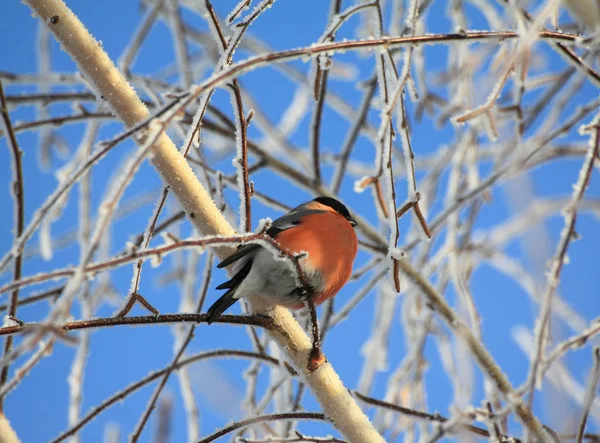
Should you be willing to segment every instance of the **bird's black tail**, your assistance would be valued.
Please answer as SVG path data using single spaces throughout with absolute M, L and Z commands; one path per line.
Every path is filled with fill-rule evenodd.
M 218 317 L 238 300 L 238 299 L 234 297 L 235 289 L 230 289 L 222 296 L 209 308 L 207 312 L 208 318 L 207 322 L 210 324 L 215 321 Z
M 230 280 L 217 286 L 216 289 L 228 289 L 226 293 L 217 300 L 207 311 L 208 318 L 207 322 L 210 324 L 215 321 L 218 317 L 239 299 L 235 297 L 235 293 L 238 288 L 250 271 L 252 264 L 252 260 L 249 260 Z

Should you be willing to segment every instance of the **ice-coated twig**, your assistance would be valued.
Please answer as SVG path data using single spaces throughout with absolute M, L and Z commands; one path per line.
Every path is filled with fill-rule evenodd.
M 541 370 L 542 376 L 549 370 L 554 361 L 555 361 L 570 350 L 579 348 L 585 345 L 591 338 L 600 333 L 600 318 L 597 318 L 588 329 L 556 345 L 553 351 L 545 357 Z
M 316 103 L 311 124 L 310 140 L 313 172 L 313 178 L 316 183 L 320 183 L 322 180 L 321 176 L 320 155 L 320 144 L 321 126 L 323 111 L 326 99 L 327 85 L 329 74 L 329 68 L 332 63 L 332 61 L 327 54 L 315 59 L 312 69 L 314 73 L 314 77 L 313 96 Z M 341 0 L 331 0 L 329 16 L 330 27 L 338 18 L 341 6 Z M 336 27 L 328 32 L 321 38 L 321 42 L 330 42 L 334 40 Z
M 319 368 L 326 360 L 324 355 L 321 350 L 321 335 L 319 330 L 318 317 L 317 317 L 315 305 L 311 297 L 309 297 L 306 302 L 309 313 L 312 336 L 312 345 L 308 360 L 307 366 L 308 372 L 313 372 Z
M 339 13 L 340 5 L 333 3 L 330 8 L 329 24 L 322 36 L 318 41 L 321 42 L 331 42 L 335 40 L 336 34 L 340 27 L 354 15 L 364 9 L 377 6 L 377 2 L 373 1 L 373 2 L 364 3 L 348 7 L 343 12 Z
M 311 89 L 313 85 L 302 71 L 296 67 L 290 64 L 276 64 L 271 67 L 280 72 L 287 78 L 300 85 L 304 93 L 308 94 L 312 94 Z M 330 91 L 328 104 L 333 110 L 344 118 L 350 120 L 354 118 L 354 107 L 343 97 L 334 91 Z M 262 54 L 274 51 L 270 46 L 251 35 L 248 35 L 241 41 L 240 46 L 254 54 Z M 374 135 L 375 131 L 367 120 L 361 131 L 366 135 L 370 137 Z M 188 32 L 191 38 L 199 42 L 204 41 L 203 36 L 198 32 L 188 28 Z M 335 64 L 329 69 L 335 70 Z M 255 108 L 255 105 L 248 103 L 251 107 Z M 245 97 L 246 102 L 248 97 Z
M 570 120 L 573 122 L 566 121 L 572 124 L 563 125 L 564 116 L 561 112 L 568 104 L 572 100 L 573 96 L 576 96 L 587 83 L 587 78 L 578 71 L 573 77 L 574 77 L 569 87 L 564 90 L 556 99 L 550 109 L 550 113 L 545 119 L 543 123 L 536 132 L 533 138 L 542 140 L 546 143 L 551 141 L 546 134 L 557 134 L 558 139 L 562 133 L 554 130 L 559 127 L 565 133 L 577 123 L 577 120 Z M 578 110 L 580 115 L 579 119 L 585 118 L 587 112 L 592 113 L 595 109 L 586 112 L 586 106 L 584 106 Z M 577 113 L 573 116 L 577 117 Z
M 52 193 L 36 211 L 31 220 L 24 229 L 23 232 L 14 243 L 12 249 L 0 259 L 0 271 L 4 268 L 11 258 L 19 254 L 26 243 L 38 229 L 42 221 L 48 214 L 56 203 L 69 191 L 75 183 L 81 179 L 88 169 L 99 161 L 122 141 L 135 134 L 137 131 L 145 129 L 148 124 L 153 120 L 153 117 L 149 117 L 133 128 L 128 129 L 112 139 L 99 144 L 99 145 L 81 165 Z M 163 109 L 170 109 L 176 102 L 165 108 Z
M 468 346 L 475 359 L 486 374 L 495 384 L 498 389 L 509 402 L 525 426 L 533 431 L 537 438 L 544 439 L 545 432 L 540 423 L 528 407 L 524 405 L 522 400 L 516 398 L 515 392 L 506 376 L 494 360 L 485 347 L 471 332 L 469 328 L 447 304 L 431 284 L 420 275 L 418 271 L 403 260 L 399 260 L 402 273 L 415 284 L 417 290 L 422 293 L 433 306 L 436 311 L 452 329 Z
M 238 170 L 238 185 L 240 192 L 240 227 L 246 232 L 250 232 L 252 228 L 251 211 L 251 194 L 248 169 L 248 152 L 247 129 L 250 120 L 245 115 L 241 91 L 237 79 L 234 79 L 231 85 L 232 105 L 235 118 L 236 136 L 236 149 L 237 155 L 235 160 Z M 226 59 L 222 54 L 221 58 L 226 60 L 227 65 L 231 64 L 233 54 L 247 29 L 258 16 L 267 9 L 274 0 L 263 2 L 264 4 L 258 6 L 255 14 L 238 26 L 241 30 L 231 38 L 228 42 L 224 39 L 222 30 L 215 12 L 210 1 L 206 0 L 206 7 L 209 12 L 209 16 L 211 20 L 210 26 L 216 30 L 219 37 L 217 43 L 221 48 L 223 54 L 227 55 Z M 226 66 L 217 64 L 217 68 L 223 69 Z
M 385 108 L 381 115 L 381 121 L 376 144 L 377 152 L 375 158 L 375 173 L 373 177 L 377 199 L 382 213 L 387 220 L 390 231 L 388 243 L 388 255 L 391 260 L 392 266 L 391 270 L 394 281 L 396 292 L 400 292 L 401 288 L 398 270 L 398 258 L 391 252 L 396 249 L 400 234 L 397 221 L 395 215 L 397 211 L 396 203 L 395 182 L 393 169 L 392 146 L 395 133 L 392 122 L 392 111 L 396 102 L 403 89 L 406 77 L 399 78 L 395 65 L 388 48 L 385 48 L 375 55 L 376 70 L 380 102 Z M 377 0 L 373 13 L 372 31 L 379 37 L 383 37 L 383 20 L 380 2 Z M 390 94 L 390 85 L 392 80 L 387 73 L 393 72 L 396 81 L 394 91 Z M 385 172 L 385 194 L 380 184 Z
M 70 426 L 79 421 L 83 397 L 83 383 L 85 368 L 89 353 L 90 343 L 90 332 L 83 330 L 79 335 L 79 342 L 68 378 L 70 393 L 70 398 L 68 414 L 68 422 Z M 89 249 L 91 225 L 91 170 L 88 170 L 80 181 L 79 198 L 79 223 L 78 238 L 80 249 L 80 259 L 83 260 Z M 83 319 L 92 318 L 94 302 L 90 290 L 91 283 L 85 280 L 81 293 L 81 310 Z M 86 159 L 90 154 L 99 130 L 98 122 L 94 121 L 89 124 L 81 146 L 81 152 Z M 74 443 L 79 442 L 79 436 L 75 435 L 72 439 Z
M 53 336 L 47 340 L 39 344 L 39 349 L 32 354 L 26 362 L 24 362 L 22 366 L 15 370 L 14 376 L 5 383 L 0 390 L 0 398 L 4 399 L 27 375 L 41 360 L 45 356 L 49 355 L 56 341 L 56 340 Z
M 499 271 L 505 274 L 519 284 L 523 289 L 537 304 L 541 306 L 543 299 L 535 279 L 531 272 L 526 269 L 520 261 L 514 259 L 497 249 L 493 250 L 489 248 L 478 245 L 472 245 L 472 249 L 483 256 L 495 268 Z M 586 328 L 587 324 L 583 317 L 572 308 L 559 294 L 555 294 L 553 298 L 553 314 L 559 317 L 574 330 L 582 330 Z
M 230 24 L 243 12 L 247 10 L 250 6 L 252 2 L 252 0 L 240 0 L 238 3 L 231 11 L 227 16 L 225 20 L 229 24 Z
M 596 116 L 594 126 L 591 130 L 589 151 L 580 171 L 578 179 L 574 186 L 574 190 L 569 204 L 565 209 L 565 225 L 561 233 L 561 237 L 557 246 L 548 279 L 547 286 L 544 292 L 542 306 L 536 322 L 534 337 L 534 351 L 532 355 L 527 379 L 528 383 L 529 404 L 531 405 L 533 400 L 533 392 L 539 381 L 539 368 L 543 355 L 548 334 L 549 334 L 548 325 L 552 308 L 553 295 L 559 283 L 562 269 L 566 258 L 567 250 L 575 232 L 575 224 L 577 216 L 577 205 L 582 198 L 589 183 L 595 160 L 600 154 L 600 124 Z
M 379 286 L 377 293 L 377 303 L 372 322 L 372 330 L 369 338 L 362 346 L 361 353 L 364 359 L 364 363 L 361 372 L 357 385 L 360 390 L 364 392 L 371 392 L 376 374 L 387 370 L 389 349 L 387 345 L 390 339 L 393 318 L 394 318 L 396 302 L 396 295 L 389 284 L 383 284 Z
M 535 122 L 539 118 L 542 116 L 542 112 L 557 93 L 564 87 L 575 72 L 575 67 L 569 67 L 560 74 L 552 84 L 537 101 L 534 105 L 530 106 L 527 112 L 527 116 L 523 123 L 523 131 L 527 131 Z M 533 88 L 533 85 L 529 85 L 529 88 Z
M 179 0 L 167 0 L 166 8 L 165 8 L 168 14 L 168 23 L 173 37 L 173 41 L 179 72 L 181 85 L 185 88 L 189 88 L 192 82 L 192 74 L 189 62 L 189 56 L 186 41 L 184 25 L 182 19 L 179 9 Z M 163 0 L 155 2 L 159 5 Z
M 393 411 L 408 416 L 417 420 L 440 424 L 449 423 L 448 419 L 438 414 L 431 414 L 414 410 L 376 399 L 355 391 L 354 395 L 362 401 L 368 404 Z M 458 427 L 467 431 L 477 436 L 484 437 L 490 437 L 489 433 L 486 429 L 463 423 L 457 423 Z M 505 442 L 513 441 L 514 442 L 520 442 L 520 440 L 513 437 L 503 436 Z
M 560 42 L 553 42 L 553 46 L 555 46 L 560 55 L 561 55 L 577 69 L 586 74 L 595 85 L 600 85 L 600 74 L 587 63 L 571 48 Z M 534 22 L 532 17 L 524 8 L 517 7 L 523 18 L 530 22 Z M 509 5 L 510 0 L 501 0 L 507 5 Z
M 195 325 L 191 325 L 186 334 L 178 334 L 181 340 L 180 344 L 175 346 L 176 351 L 175 356 L 157 385 L 148 404 L 145 409 L 135 429 L 129 438 L 133 443 L 138 441 L 145 426 L 170 376 L 175 369 L 182 358 L 188 345 L 194 337 Z M 202 283 L 204 288 L 198 301 L 195 311 L 196 315 L 200 313 L 209 284 L 211 275 L 210 268 L 212 265 L 212 259 L 207 259 L 208 271 L 204 273 L 206 280 Z M 197 440 L 198 436 L 188 435 L 189 439 Z M 197 425 L 191 428 L 198 433 Z M 191 420 L 196 418 L 192 416 Z
M 153 2 L 152 6 L 148 11 L 135 33 L 131 41 L 127 46 L 124 53 L 121 57 L 118 63 L 119 69 L 128 74 L 131 66 L 152 26 L 161 10 L 163 8 L 164 0 L 158 0 Z
M 488 246 L 502 248 L 519 236 L 524 234 L 531 226 L 536 225 L 548 218 L 560 215 L 560 213 L 569 203 L 572 198 L 535 199 L 524 210 L 491 229 L 485 235 Z M 584 198 L 577 203 L 576 209 L 581 213 L 589 212 L 597 218 L 600 218 L 600 199 L 592 197 Z M 476 243 L 481 237 L 482 233 L 476 233 Z
M 291 207 L 273 198 L 268 195 L 257 190 L 255 190 L 252 196 L 264 204 L 277 210 L 285 213 L 292 209 Z M 212 176 L 216 176 L 218 172 L 200 160 L 192 157 L 189 161 L 202 167 Z M 223 176 L 223 181 L 225 185 L 239 191 L 239 189 L 236 178 L 229 176 Z M 252 168 L 248 169 L 250 174 Z
M 48 77 L 52 70 L 51 47 L 50 33 L 48 29 L 43 23 L 38 24 L 37 47 L 36 55 L 39 73 L 43 80 L 39 82 L 38 90 L 42 93 L 48 93 L 50 90 L 50 84 Z M 43 127 L 40 131 L 40 143 L 38 155 L 43 168 L 47 170 L 50 166 L 50 160 L 52 152 L 54 137 L 53 127 Z M 50 113 L 47 107 L 40 103 L 37 107 L 37 116 L 39 120 L 46 120 L 50 118 Z
M 200 143 L 200 131 L 202 122 L 214 92 L 214 88 L 201 98 L 199 107 L 195 114 L 191 125 L 185 138 L 185 141 L 181 148 L 184 157 L 187 157 L 192 147 L 195 136 Z M 134 277 L 132 281 L 132 287 L 130 291 L 130 295 L 123 308 L 117 315 L 124 316 L 130 311 L 136 301 L 144 305 L 147 309 L 156 314 L 158 313 L 139 293 L 140 278 L 144 260 L 140 260 L 134 268 Z M 163 190 L 162 194 L 158 201 L 154 212 L 149 222 L 149 224 L 144 234 L 144 238 L 142 248 L 147 248 L 152 237 L 153 237 L 156 224 L 163 208 L 169 192 L 170 187 L 166 186 Z
M 189 370 L 186 366 L 177 370 L 177 375 L 186 413 L 188 436 L 188 440 L 197 440 L 200 436 L 200 423 L 199 425 L 200 412 L 193 391 L 193 384 Z M 199 291 L 197 303 L 198 308 L 196 312 L 200 312 L 204 306 L 212 275 L 212 267 L 214 263 L 212 252 L 209 252 L 205 260 L 203 276 L 202 277 L 202 285 Z M 175 351 L 178 343 L 182 343 L 184 339 L 185 328 L 178 325 L 174 328 L 176 336 L 175 347 Z M 190 286 L 188 290 L 190 297 L 196 278 L 195 274 L 188 279 Z M 194 300 L 186 300 L 182 298 L 182 307 L 190 304 Z M 190 253 L 195 256 L 195 252 Z M 191 330 L 195 326 L 190 326 Z M 192 260 L 195 264 L 196 260 Z
M 129 291 L 129 295 L 123 307 L 116 315 L 118 317 L 123 317 L 127 315 L 135 304 L 135 301 L 138 301 L 148 308 L 148 310 L 157 315 L 158 311 L 147 302 L 139 293 L 139 288 L 143 263 L 141 259 L 133 266 L 133 275 L 131 287 Z M 163 190 L 144 233 L 141 248 L 143 249 L 147 249 L 150 241 L 154 235 L 155 227 L 159 216 L 166 201 L 170 187 L 166 186 Z
M 591 373 L 589 377 L 588 388 L 586 391 L 582 410 L 583 408 L 582 416 L 578 428 L 575 442 L 580 443 L 583 441 L 586 424 L 596 393 L 597 386 L 600 379 L 600 348 L 595 347 L 593 352 L 594 362 Z
M 309 56 L 313 57 L 327 53 L 336 53 L 350 50 L 371 49 L 383 47 L 390 48 L 407 45 L 418 45 L 432 43 L 448 44 L 459 41 L 472 42 L 499 39 L 513 39 L 518 37 L 517 32 L 507 31 L 498 32 L 476 31 L 457 34 L 436 34 L 423 36 L 403 37 L 383 37 L 375 39 L 337 42 L 284 51 L 260 56 L 251 57 L 243 61 L 231 65 L 219 73 L 214 75 L 192 89 L 189 93 L 181 94 L 185 106 L 206 90 L 219 86 L 228 81 L 231 77 L 235 77 L 254 69 L 265 66 L 271 63 L 289 61 Z M 538 33 L 539 38 L 553 41 L 576 42 L 581 37 L 569 34 L 547 31 L 542 31 Z
M 301 412 L 292 412 L 288 413 L 272 414 L 251 418 L 234 423 L 200 440 L 199 443 L 209 443 L 218 439 L 234 431 L 254 424 L 272 421 L 289 420 L 305 420 L 328 421 L 330 420 L 322 413 Z
M 273 239 L 263 233 L 226 237 L 216 236 L 190 239 L 171 242 L 159 247 L 142 250 L 133 250 L 126 254 L 101 262 L 89 264 L 81 269 L 84 274 L 94 274 L 139 260 L 149 258 L 159 262 L 165 256 L 173 252 L 188 249 L 193 249 L 199 253 L 204 252 L 204 248 L 209 247 L 214 248 L 231 245 L 255 243 L 267 248 L 286 262 L 292 271 L 301 270 L 299 262 L 303 257 L 293 256 L 289 251 L 282 251 L 278 243 Z M 29 285 L 60 278 L 71 277 L 77 274 L 77 267 L 68 267 L 48 273 L 39 274 L 10 283 L 0 288 L 0 293 L 6 292 Z M 300 288 L 302 278 L 301 271 L 295 274 Z
M 104 111 L 97 111 L 91 112 L 78 110 L 75 113 L 56 116 L 16 124 L 13 129 L 15 133 L 25 132 L 48 126 L 61 126 L 65 124 L 76 123 L 87 120 L 99 120 L 114 119 L 114 116 L 110 112 Z M 5 134 L 1 131 L 0 131 L 0 136 Z
M 168 372 L 173 370 L 170 365 L 165 368 L 151 373 L 145 377 L 128 386 L 122 390 L 116 393 L 94 408 L 75 425 L 62 433 L 51 442 L 58 443 L 73 435 L 81 429 L 88 423 L 105 410 L 114 404 L 124 399 L 130 394 L 162 376 Z M 270 364 L 278 365 L 279 361 L 271 357 L 266 356 L 251 352 L 235 350 L 222 349 L 220 350 L 197 353 L 178 362 L 174 369 L 178 370 L 192 363 L 203 360 L 213 358 L 242 358 L 257 359 Z
M 24 228 L 25 207 L 24 180 L 22 161 L 22 152 L 18 144 L 12 125 L 5 97 L 2 79 L 0 79 L 0 116 L 2 120 L 2 126 L 7 135 L 11 156 L 13 176 L 12 188 L 13 206 L 14 233 L 15 241 L 22 235 Z M 15 288 L 12 292 L 9 303 L 8 312 L 8 317 L 16 317 L 19 298 L 19 289 Z M 21 277 L 23 258 L 21 249 L 15 256 L 13 272 L 13 280 L 19 280 Z M 2 367 L 0 374 L 0 389 L 4 386 L 8 378 L 9 368 L 8 364 Z M 7 337 L 4 343 L 3 354 L 5 357 L 11 352 L 13 343 L 12 337 Z M 0 413 L 2 413 L 4 404 L 4 397 L 0 395 Z
M 228 50 L 223 53 L 222 62 L 217 64 L 217 67 L 229 65 L 232 63 L 233 54 L 242 40 L 249 26 L 264 12 L 271 7 L 275 0 L 263 0 L 256 5 L 252 12 L 245 17 L 241 19 L 241 21 L 235 25 L 235 30 L 228 43 Z
M 514 60 L 513 60 L 498 81 L 484 104 L 474 110 L 467 112 L 455 118 L 457 123 L 461 124 L 485 114 L 489 116 L 491 112 L 491 108 L 493 107 L 509 77 L 512 73 L 514 69 Z
M 459 123 L 464 123 L 479 116 L 484 115 L 491 119 L 491 111 L 509 77 L 517 67 L 519 71 L 517 78 L 516 85 L 523 85 L 528 65 L 528 55 L 532 45 L 536 42 L 538 29 L 542 26 L 551 12 L 552 1 L 548 1 L 543 9 L 537 16 L 535 20 L 528 29 L 523 29 L 522 25 L 520 30 L 519 47 L 512 55 L 507 67 L 502 75 L 495 85 L 485 103 L 479 107 L 472 111 L 468 111 L 455 119 Z M 520 124 L 520 132 L 522 133 L 524 125 Z M 522 97 L 523 91 L 523 87 L 519 92 Z M 521 100 L 519 98 L 516 102 L 520 104 Z M 518 19 L 517 24 L 522 24 Z
M 232 86 L 232 102 L 236 124 L 236 150 L 237 154 L 234 160 L 238 169 L 237 178 L 237 182 L 240 193 L 240 231 L 249 233 L 252 229 L 251 206 L 251 194 L 248 166 L 248 153 L 247 130 L 249 121 L 245 115 L 242 98 L 239 86 L 235 81 Z
M 205 323 L 209 320 L 207 314 L 195 314 L 183 313 L 181 314 L 164 314 L 143 316 L 117 317 L 109 317 L 97 318 L 86 320 L 74 320 L 51 326 L 41 323 L 25 323 L 14 326 L 8 326 L 0 327 L 0 336 L 6 336 L 18 334 L 26 334 L 39 332 L 46 333 L 51 332 L 62 335 L 64 339 L 73 341 L 73 339 L 63 333 L 74 330 L 102 328 L 117 326 L 138 325 L 145 324 L 149 325 L 183 323 Z M 272 321 L 269 317 L 256 315 L 252 316 L 228 315 L 223 315 L 214 321 L 217 323 L 222 323 L 242 325 L 253 325 L 271 329 Z
M 139 142 L 143 142 L 124 168 L 123 172 L 108 192 L 101 206 L 101 211 L 90 239 L 88 248 L 72 274 L 59 300 L 54 306 L 47 320 L 51 328 L 53 322 L 68 314 L 74 297 L 78 292 L 83 281 L 84 274 L 83 270 L 91 260 L 98 244 L 109 224 L 114 210 L 124 191 L 150 149 L 162 134 L 165 127 L 173 117 L 174 113 L 164 115 L 162 120 L 151 125 L 150 133 Z M 3 366 L 34 345 L 48 329 L 40 328 L 20 345 L 18 349 L 13 350 L 10 355 L 5 355 L 2 361 Z
M 461 226 L 460 214 L 457 210 L 448 217 L 445 248 L 449 252 L 447 267 L 451 283 L 458 296 L 458 311 L 460 316 L 470 328 L 474 336 L 483 344 L 483 337 L 481 327 L 481 319 L 475 304 L 472 293 L 469 287 L 469 273 L 470 263 L 462 253 L 459 241 Z M 467 131 L 460 141 L 457 149 L 453 157 L 450 169 L 450 174 L 447 185 L 446 200 L 447 204 L 457 200 L 462 187 L 463 176 L 463 170 L 468 165 L 467 152 L 474 141 L 472 131 Z M 470 400 L 473 392 L 474 376 L 472 361 L 459 353 L 465 349 L 463 343 L 456 343 L 454 351 L 456 355 L 455 362 L 462 377 L 453 378 L 455 386 L 455 398 L 454 403 L 463 408 Z
M 375 274 L 360 290 L 356 292 L 352 299 L 348 301 L 346 305 L 337 311 L 330 321 L 330 328 L 332 328 L 347 318 L 354 309 L 379 283 L 387 273 L 388 269 L 383 269 Z
M 238 437 L 237 441 L 240 443 L 300 443 L 304 442 L 309 443 L 350 443 L 345 440 L 329 436 L 327 437 L 318 437 L 305 435 L 301 433 L 297 430 L 294 430 L 295 437 L 280 438 L 271 436 L 269 436 L 264 439 L 250 439 L 246 438 Z M 290 423 L 292 421 L 287 421 Z
M 465 420 L 474 418 L 468 415 L 467 416 L 461 411 L 454 410 L 452 416 L 444 422 L 438 424 L 434 424 L 434 432 L 432 436 L 427 441 L 427 443 L 434 443 L 441 439 L 448 434 L 451 435 L 455 434 L 457 430 L 461 431 L 460 430 Z
M 331 186 L 331 191 L 334 195 L 338 194 L 345 174 L 347 165 L 353 148 L 364 124 L 373 99 L 375 95 L 377 84 L 374 77 L 367 85 L 358 111 L 352 124 L 351 130 L 348 133 L 342 147 L 341 152 L 335 173 L 332 180 Z
M 79 341 L 78 345 L 68 378 L 70 393 L 70 398 L 68 412 L 68 425 L 72 426 L 79 421 L 83 399 L 83 392 L 85 368 L 89 353 L 90 345 L 90 335 L 88 330 L 82 330 L 79 336 Z M 91 315 L 91 304 L 89 288 L 85 288 L 82 294 L 82 313 L 84 318 L 89 318 Z M 74 435 L 72 439 L 74 443 L 80 441 L 78 435 Z
M 562 391 L 567 399 L 574 402 L 577 406 L 584 407 L 585 389 L 583 383 L 576 379 L 563 362 L 555 361 L 550 370 L 546 373 L 545 382 L 550 382 L 557 391 Z M 529 329 L 523 326 L 518 325 L 513 328 L 512 332 L 513 338 L 518 345 L 525 354 L 531 354 L 533 351 L 533 337 Z M 593 405 L 589 415 L 593 415 L 597 422 L 600 418 L 600 399 L 593 397 Z M 527 379 L 516 391 L 521 395 L 526 395 L 529 388 Z

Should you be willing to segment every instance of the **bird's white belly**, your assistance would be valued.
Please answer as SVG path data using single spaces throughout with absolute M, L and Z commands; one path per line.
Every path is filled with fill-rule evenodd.
M 253 258 L 253 263 L 250 271 L 248 275 L 244 280 L 235 294 L 236 298 L 248 297 L 258 295 L 267 298 L 280 305 L 293 305 L 298 303 L 301 299 L 300 294 L 296 291 L 299 287 L 293 271 L 290 269 L 289 262 L 283 259 L 275 258 L 271 252 L 265 249 L 260 249 Z M 319 272 L 307 265 L 305 260 L 300 261 L 304 274 L 305 278 L 308 284 L 315 289 L 315 293 L 321 292 L 324 286 L 322 277 Z

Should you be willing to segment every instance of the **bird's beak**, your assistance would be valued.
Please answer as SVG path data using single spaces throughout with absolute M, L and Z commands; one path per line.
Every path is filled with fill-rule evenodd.
M 346 218 L 348 219 L 347 220 L 352 227 L 356 227 L 358 223 L 357 222 L 355 219 L 350 216 Z

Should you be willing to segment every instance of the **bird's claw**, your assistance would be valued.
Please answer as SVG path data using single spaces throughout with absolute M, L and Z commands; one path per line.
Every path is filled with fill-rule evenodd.
M 322 366 L 326 361 L 325 355 L 321 352 L 320 348 L 315 348 L 313 347 L 310 352 L 309 355 L 307 368 L 309 372 L 313 372 Z

